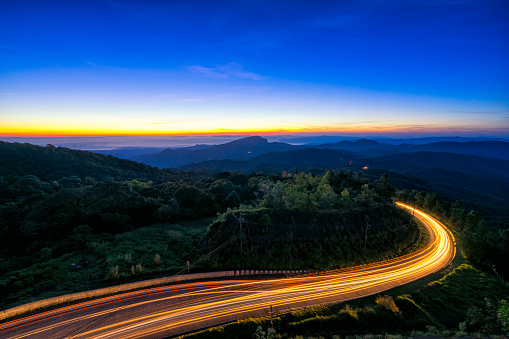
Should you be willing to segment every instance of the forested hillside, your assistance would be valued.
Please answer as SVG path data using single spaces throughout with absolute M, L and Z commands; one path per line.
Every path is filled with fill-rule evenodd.
M 133 160 L 162 168 L 178 167 L 192 163 L 219 159 L 246 159 L 270 152 L 277 152 L 297 149 L 301 147 L 283 143 L 268 142 L 267 139 L 257 136 L 243 138 L 220 145 L 216 145 L 202 149 L 189 147 L 177 149 L 168 149 L 158 153 L 143 155 L 132 157 Z
M 365 139 L 360 139 L 354 142 L 345 140 L 340 142 L 308 146 L 309 147 L 329 149 L 340 149 L 354 152 L 364 157 L 373 157 L 392 154 L 419 152 L 427 152 L 450 153 L 474 155 L 509 160 L 509 142 L 489 140 L 490 141 L 479 141 L 457 142 L 449 141 L 433 142 L 417 145 L 404 143 L 404 144 L 395 145 L 388 143 Z
M 394 208 L 391 199 L 394 189 L 386 175 L 369 182 L 361 173 L 328 171 L 323 177 L 299 172 L 269 175 L 252 173 L 247 175 L 224 172 L 213 174 L 206 172 L 171 172 L 128 161 L 91 153 L 49 146 L 41 147 L 24 144 L 2 144 L 2 171 L 0 177 L 0 298 L 4 307 L 29 300 L 113 284 L 178 273 L 190 261 L 192 271 L 232 269 L 244 265 L 255 268 L 322 268 L 341 267 L 391 257 L 409 250 L 417 244 L 420 234 L 415 224 L 410 224 L 407 216 Z M 245 245 L 245 262 L 238 262 L 238 227 L 230 228 L 233 215 L 245 217 L 242 239 Z M 209 227 L 211 217 L 218 216 L 218 220 Z M 371 228 L 366 239 L 366 225 Z
M 259 136 L 251 136 L 223 144 L 210 146 L 202 145 L 172 149 L 167 149 L 161 152 L 150 152 L 130 157 L 129 159 L 161 168 L 169 168 L 187 166 L 191 168 L 202 167 L 226 170 L 258 170 L 263 168 L 264 166 L 273 170 L 281 170 L 292 171 L 291 166 L 314 166 L 321 169 L 331 164 L 337 167 L 337 163 L 331 160 L 336 158 L 333 150 L 339 151 L 344 156 L 338 156 L 347 160 L 405 153 L 422 152 L 453 153 L 457 154 L 474 155 L 509 160 L 509 142 L 497 141 L 443 142 L 437 142 L 420 145 L 403 144 L 396 145 L 365 139 L 360 139 L 354 142 L 345 140 L 335 143 L 304 145 L 294 145 L 278 142 L 270 142 L 266 139 Z M 291 163 L 286 169 L 282 160 L 275 158 L 275 154 L 291 159 Z M 302 157 L 297 161 L 297 153 L 309 158 L 307 164 Z M 115 150 L 113 154 L 122 154 L 122 150 Z M 323 155 L 327 154 L 324 150 L 330 150 L 328 158 Z M 253 159 L 248 161 L 237 161 L 242 159 Z M 294 152 L 308 150 L 304 153 Z M 126 148 L 125 152 L 133 152 Z M 267 155 L 273 153 L 272 157 Z
M 239 160 L 232 159 L 222 160 L 213 160 L 190 164 L 180 167 L 183 169 L 210 169 L 218 171 L 232 171 L 249 172 L 254 171 L 277 172 L 307 171 L 312 170 L 316 172 L 324 173 L 329 169 L 347 169 L 351 161 L 358 158 L 356 155 L 348 151 L 327 149 L 318 149 L 310 148 L 306 149 L 278 152 L 269 152 L 249 159 Z
M 509 160 L 496 159 L 464 154 L 425 152 L 416 152 L 357 160 L 354 170 L 359 170 L 363 167 L 369 167 L 365 175 L 376 177 L 383 173 L 388 172 L 396 186 L 401 189 L 411 189 L 424 190 L 430 193 L 436 192 L 449 201 L 461 200 L 467 208 L 479 210 L 488 218 L 491 225 L 497 227 L 509 227 L 509 179 Z
M 75 150 L 49 145 L 43 147 L 25 143 L 11 143 L 0 141 L 0 176 L 16 175 L 17 176 L 34 175 L 43 180 L 55 180 L 65 176 L 67 177 L 76 176 L 83 180 L 87 178 L 100 179 L 110 178 L 120 180 L 137 179 L 144 178 L 155 181 L 164 180 L 171 176 L 171 172 L 166 172 L 144 164 L 92 152 Z
M 228 269 L 239 267 L 256 269 L 261 267 L 276 268 L 308 268 L 329 269 L 343 267 L 390 258 L 409 251 L 415 245 L 421 235 L 415 223 L 410 223 L 408 214 L 394 207 L 391 198 L 395 190 L 386 175 L 370 183 L 359 173 L 329 171 L 321 177 L 303 173 L 286 174 L 276 180 L 269 180 L 265 177 L 257 177 L 257 184 L 263 193 L 261 201 L 255 206 L 242 206 L 223 215 L 210 227 L 207 240 L 209 250 L 216 248 L 229 237 L 243 237 L 243 257 L 239 256 L 239 248 L 237 240 L 212 258 L 212 266 Z
M 500 216 L 490 216 L 488 225 L 480 213 L 459 201 L 447 201 L 431 190 L 450 192 L 452 197 L 471 192 L 482 178 L 464 175 L 464 167 L 470 167 L 479 177 L 488 176 L 491 167 L 504 161 L 471 156 L 430 153 L 418 153 L 369 159 L 345 160 L 352 154 L 340 151 L 303 149 L 281 153 L 269 153 L 247 160 L 266 159 L 294 168 L 304 167 L 308 164 L 337 165 L 339 170 L 320 169 L 316 173 L 273 171 L 266 167 L 264 173 L 236 173 L 212 171 L 171 171 L 97 154 L 61 148 L 1 143 L 0 184 L 0 297 L 2 309 L 41 298 L 185 272 L 189 260 L 191 272 L 232 269 L 332 269 L 394 257 L 415 250 L 427 240 L 407 215 L 394 207 L 393 200 L 398 199 L 417 206 L 437 216 L 456 232 L 462 254 L 471 262 L 490 273 L 493 267 L 501 275 L 509 274 L 506 261 L 509 238 L 505 219 Z M 453 324 L 429 303 L 427 290 L 412 297 L 435 318 L 404 318 L 408 328 L 425 324 Z M 504 194 L 503 185 L 508 174 L 498 167 L 484 188 L 479 186 L 487 201 L 497 201 Z M 463 319 L 475 329 L 475 322 L 462 307 L 450 309 L 456 322 Z M 395 300 L 399 308 L 416 311 L 408 302 L 410 296 Z M 397 190 L 392 183 L 392 176 L 399 189 L 414 185 L 429 191 Z M 484 274 L 473 270 L 466 270 L 475 280 Z M 384 164 L 391 168 L 390 177 L 383 170 Z M 467 203 L 476 206 L 475 198 Z M 461 183 L 467 177 L 471 182 Z

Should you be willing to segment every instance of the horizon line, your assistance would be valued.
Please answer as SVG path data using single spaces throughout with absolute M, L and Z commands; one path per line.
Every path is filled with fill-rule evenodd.
M 29 139 L 34 138 L 145 138 L 150 137 L 154 138 L 175 137 L 238 137 L 264 136 L 273 137 L 277 136 L 284 137 L 323 137 L 376 138 L 405 139 L 422 138 L 494 138 L 509 139 L 509 136 L 499 135 L 473 134 L 459 134 L 455 133 L 447 134 L 413 133 L 394 132 L 390 133 L 378 133 L 360 132 L 356 133 L 350 132 L 343 132 L 317 133 L 307 132 L 281 133 L 267 132 L 251 133 L 243 132 L 207 133 L 199 133 L 159 134 L 36 134 L 0 133 L 0 139 L 6 139 L 25 138 Z

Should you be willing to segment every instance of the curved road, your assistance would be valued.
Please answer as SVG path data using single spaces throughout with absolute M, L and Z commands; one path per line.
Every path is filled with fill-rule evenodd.
M 415 280 L 437 271 L 449 264 L 455 256 L 454 238 L 451 233 L 436 220 L 423 212 L 401 203 L 396 203 L 401 207 L 407 209 L 423 222 L 430 234 L 429 242 L 422 250 L 391 260 L 318 275 L 270 280 L 229 280 L 186 283 L 143 290 L 92 300 L 14 320 L 0 325 L 0 337 L 5 338 L 160 338 L 250 316 L 266 315 L 272 306 L 274 312 L 299 307 L 323 303 L 339 302 L 378 293 Z

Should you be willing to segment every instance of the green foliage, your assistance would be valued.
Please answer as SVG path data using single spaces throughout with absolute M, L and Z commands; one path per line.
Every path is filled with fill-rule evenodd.
M 144 182 L 136 179 L 134 179 L 131 181 L 126 183 L 130 186 L 135 190 L 138 192 L 142 192 L 144 190 L 149 188 L 153 185 L 153 181 Z
M 271 219 L 268 214 L 263 214 L 258 221 L 260 224 L 266 227 L 270 225 Z
M 330 338 L 347 337 L 377 338 L 422 337 L 448 337 L 459 336 L 490 337 L 503 336 L 503 319 L 507 320 L 508 303 L 502 299 L 498 304 L 494 301 L 507 294 L 506 287 L 498 280 L 468 265 L 462 265 L 438 281 L 432 283 L 411 295 L 403 295 L 393 298 L 388 295 L 354 301 L 358 306 L 344 304 L 322 305 L 276 315 L 271 325 L 281 338 L 295 338 L 318 337 Z M 246 336 L 241 333 L 253 333 L 255 328 L 262 333 L 264 326 L 268 326 L 268 317 L 262 317 L 224 325 L 184 337 L 196 339 L 219 337 L 227 333 L 229 338 L 234 333 L 240 338 Z M 452 314 L 458 312 L 463 315 L 454 322 L 450 322 Z M 437 301 L 443 299 L 444 303 L 434 304 L 427 301 Z M 483 295 L 490 294 L 490 298 L 484 299 Z M 505 319 L 499 316 L 501 309 Z
M 509 332 L 509 302 L 505 299 L 500 301 L 499 306 L 497 312 L 497 317 L 503 331 L 508 332 Z
M 0 291 L 1 309 L 36 299 L 176 273 L 186 266 L 187 261 L 193 262 L 233 237 L 232 245 L 191 269 L 200 270 L 238 268 L 238 239 L 233 229 L 221 228 L 229 223 L 233 214 L 245 217 L 243 233 L 244 247 L 243 257 L 246 268 L 325 268 L 342 267 L 396 256 L 410 249 L 419 237 L 419 230 L 414 224 L 407 228 L 408 219 L 393 207 L 387 197 L 391 187 L 387 177 L 371 184 L 359 173 L 329 171 L 322 177 L 304 173 L 288 174 L 272 177 L 254 174 L 247 176 L 225 172 L 212 177 L 194 172 L 172 172 L 96 154 L 59 148 L 1 144 L 0 153 L 16 153 L 13 162 L 0 164 Z M 347 309 L 330 316 L 352 327 L 362 319 L 376 319 L 381 307 L 368 310 Z M 214 224 L 207 230 L 208 221 L 197 227 L 182 225 L 182 221 L 212 216 L 220 213 L 223 225 Z M 368 215 L 372 226 L 367 243 L 367 252 L 363 251 L 365 229 L 362 215 Z M 258 323 L 246 333 L 254 333 L 259 324 L 268 329 L 268 323 Z M 239 329 L 229 332 L 233 338 L 244 332 Z M 469 219 L 472 226 L 475 222 L 475 215 Z
M 276 333 L 277 332 L 273 329 L 275 328 L 269 327 L 267 330 L 267 332 L 263 331 L 263 329 L 261 325 L 259 326 L 258 326 L 255 333 L 254 334 L 254 338 L 259 339 L 271 339 L 275 337 Z
M 329 269 L 343 267 L 391 258 L 411 250 L 415 250 L 421 236 L 419 229 L 415 223 L 410 224 L 408 215 L 396 208 L 379 193 L 376 185 L 371 185 L 359 174 L 329 171 L 322 177 L 301 172 L 293 175 L 287 173 L 283 176 L 271 178 L 256 177 L 251 181 L 252 187 L 258 188 L 259 207 L 266 210 L 262 213 L 257 213 L 255 207 L 248 210 L 234 209 L 225 214 L 221 214 L 209 230 L 208 236 L 211 240 L 208 245 L 210 252 L 232 237 L 229 245 L 214 257 L 215 269 L 236 269 L 240 267 L 254 269 L 295 269 L 304 268 Z M 240 235 L 235 235 L 240 229 L 236 217 L 240 215 L 244 217 L 242 238 L 243 244 L 243 252 L 242 263 L 240 255 Z M 366 235 L 366 219 L 362 217 L 367 216 L 371 227 Z M 387 187 L 391 186 L 386 176 L 383 182 Z
M 480 307 L 472 307 L 467 310 L 465 321 L 460 323 L 459 327 L 462 332 L 475 332 L 483 334 L 481 335 L 501 334 L 503 330 L 497 314 L 498 303 L 485 297 L 485 304 Z
M 414 293 L 414 300 L 425 309 L 429 312 L 432 317 L 442 324 L 448 327 L 456 327 L 468 314 L 471 310 L 483 308 L 486 304 L 486 298 L 493 300 L 507 295 L 507 289 L 498 278 L 483 272 L 467 264 L 462 264 L 445 277 L 439 280 L 429 284 L 417 293 Z
M 479 212 L 474 210 L 467 211 L 461 201 L 450 203 L 445 202 L 440 196 L 435 193 L 428 193 L 420 191 L 410 191 L 404 190 L 396 192 L 396 199 L 415 206 L 422 209 L 446 222 L 450 228 L 458 233 L 464 246 L 463 254 L 467 259 L 476 264 L 487 269 L 494 267 L 499 274 L 503 276 L 509 276 L 509 261 L 505 259 L 509 256 L 509 229 L 499 229 L 488 226 Z
M 61 185 L 68 186 L 81 183 L 77 180 L 86 178 L 100 180 L 111 178 L 119 180 L 147 178 L 158 182 L 169 179 L 173 176 L 173 172 L 166 170 L 161 170 L 144 164 L 91 152 L 75 150 L 62 147 L 55 147 L 50 145 L 43 147 L 30 144 L 11 143 L 0 141 L 0 159 L 6 159 L 0 162 L 0 176 L 25 176 L 32 175 L 45 180 L 58 180 Z
M 379 305 L 396 314 L 400 313 L 400 311 L 396 304 L 395 303 L 392 297 L 387 295 L 385 296 L 378 296 L 375 302 Z
M 52 249 L 47 247 L 45 247 L 40 250 L 41 258 L 42 261 L 49 260 L 51 257 Z
M 110 285 L 154 278 L 161 274 L 170 275 L 184 268 L 187 260 L 193 261 L 202 254 L 196 248 L 207 229 L 210 219 L 179 224 L 158 224 L 119 234 L 95 234 L 90 226 L 82 225 L 74 228 L 69 236 L 50 247 L 45 247 L 33 255 L 37 259 L 33 261 L 27 257 L 12 257 L 8 259 L 0 259 L 0 268 L 3 272 L 0 278 L 0 308 L 3 309 L 37 299 L 47 298 L 64 294 L 104 287 Z

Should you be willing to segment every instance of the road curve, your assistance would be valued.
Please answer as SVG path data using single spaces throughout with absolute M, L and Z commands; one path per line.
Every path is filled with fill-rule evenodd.
M 401 207 L 408 210 L 421 220 L 430 233 L 429 243 L 422 249 L 407 255 L 390 260 L 319 275 L 269 280 L 226 280 L 186 283 L 143 290 L 93 300 L 41 313 L 4 323 L 0 325 L 0 338 L 160 338 L 243 318 L 249 316 L 267 315 L 272 305 L 274 312 L 323 303 L 338 302 L 375 294 L 415 280 L 435 272 L 448 265 L 455 256 L 455 245 L 453 236 L 441 223 L 423 212 L 401 203 L 396 204 Z

